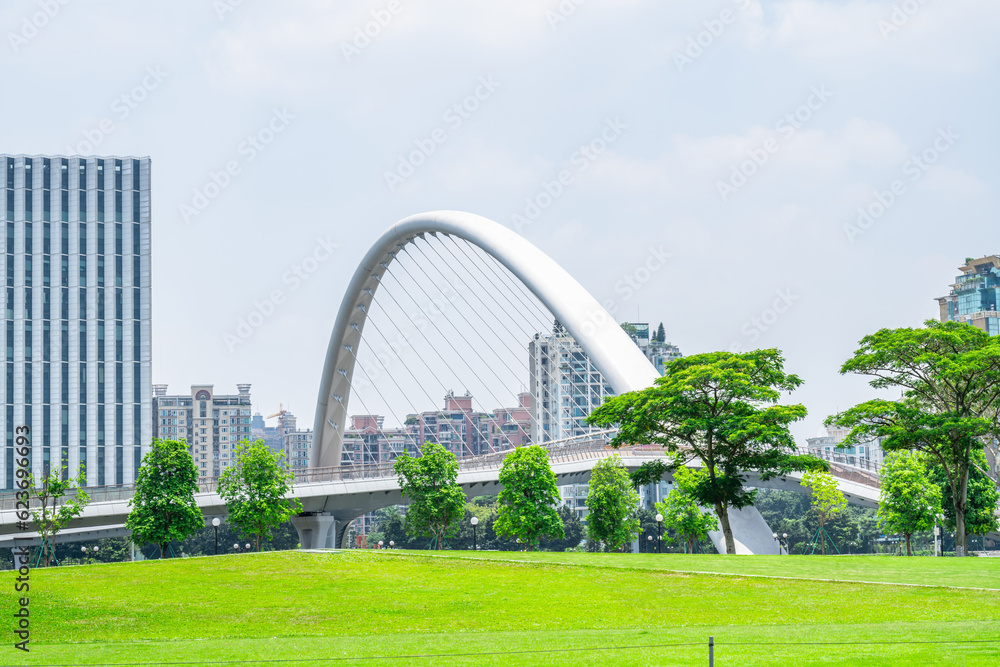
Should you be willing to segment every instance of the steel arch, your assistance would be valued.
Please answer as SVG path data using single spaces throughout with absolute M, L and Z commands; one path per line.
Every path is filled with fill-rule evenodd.
M 328 347 L 319 390 L 314 426 L 311 468 L 339 466 L 355 362 L 354 351 L 358 350 L 368 312 L 381 278 L 401 248 L 423 234 L 444 234 L 461 238 L 477 246 L 505 266 L 544 304 L 579 343 L 616 393 L 642 389 L 652 385 L 658 373 L 646 357 L 603 307 L 566 271 L 537 247 L 511 230 L 487 218 L 461 211 L 437 211 L 411 216 L 398 222 L 381 235 L 365 256 L 354 273 L 341 304 Z

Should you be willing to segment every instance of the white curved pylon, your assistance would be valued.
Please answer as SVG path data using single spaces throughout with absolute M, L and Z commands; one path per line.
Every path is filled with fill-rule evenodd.
M 477 246 L 500 262 L 544 304 L 582 347 L 616 393 L 643 389 L 652 385 L 658 373 L 642 352 L 602 306 L 567 272 L 538 248 L 511 230 L 491 220 L 470 213 L 455 211 L 435 211 L 405 218 L 388 229 L 375 243 L 360 263 L 345 293 L 329 343 L 321 381 L 315 418 L 310 467 L 339 466 L 356 354 L 374 295 L 380 285 L 380 280 L 400 249 L 417 237 L 426 234 L 446 234 L 463 239 Z

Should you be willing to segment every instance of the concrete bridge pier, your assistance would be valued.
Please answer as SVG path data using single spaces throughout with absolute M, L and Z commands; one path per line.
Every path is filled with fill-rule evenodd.
M 332 514 L 323 512 L 305 512 L 290 519 L 298 534 L 301 549 L 309 549 L 328 548 L 333 547 L 333 541 L 337 531 L 337 520 Z
M 773 537 L 772 529 L 768 525 L 758 510 L 753 505 L 740 509 L 729 507 L 728 515 L 735 543 L 737 555 L 779 555 L 778 543 Z M 720 554 L 726 554 L 724 535 L 721 530 L 708 533 L 710 538 Z

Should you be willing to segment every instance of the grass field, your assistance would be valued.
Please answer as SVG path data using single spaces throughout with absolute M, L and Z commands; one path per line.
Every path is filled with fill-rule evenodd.
M 443 552 L 443 556 L 420 553 L 347 551 L 326 553 L 282 552 L 32 570 L 31 576 L 32 652 L 26 655 L 12 648 L 13 634 L 0 649 L 0 664 L 54 665 L 141 664 L 292 664 L 561 665 L 574 664 L 707 665 L 707 639 L 715 636 L 716 665 L 1000 665 L 997 624 L 1000 619 L 1000 592 L 954 586 L 992 587 L 1000 580 L 1000 562 L 989 559 L 757 557 L 485 553 Z M 9 620 L 14 609 L 13 572 L 0 575 L 6 591 L 0 611 Z M 906 586 L 858 583 L 852 579 L 947 585 Z M 735 574 L 693 574 L 670 570 L 730 572 Z

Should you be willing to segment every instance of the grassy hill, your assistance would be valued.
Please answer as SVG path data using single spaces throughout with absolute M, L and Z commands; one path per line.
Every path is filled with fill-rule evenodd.
M 299 664 L 557 665 L 575 664 L 707 665 L 707 639 L 716 637 L 716 665 L 857 665 L 1000 664 L 996 627 L 1000 616 L 1000 592 L 953 586 L 1000 587 L 1000 562 L 987 559 L 643 556 L 590 554 L 444 553 L 444 557 L 422 553 L 348 551 L 325 553 L 279 552 L 33 570 L 31 575 L 32 651 L 26 656 L 8 645 L 0 647 L 0 664 L 189 664 Z M 13 573 L 4 571 L 2 613 L 8 619 L 14 608 Z M 951 587 L 858 583 L 852 580 L 891 580 L 897 583 L 947 583 Z M 695 574 L 691 572 L 727 571 L 731 574 Z M 802 577 L 783 579 L 746 574 Z

